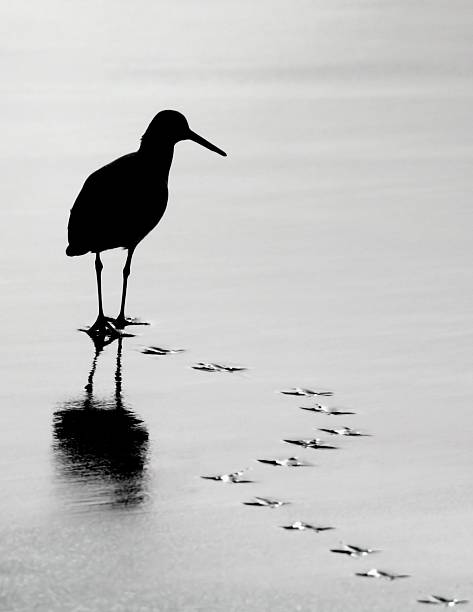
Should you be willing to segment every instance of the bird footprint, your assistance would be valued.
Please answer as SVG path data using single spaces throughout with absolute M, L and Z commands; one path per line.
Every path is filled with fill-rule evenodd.
M 151 346 L 149 347 L 145 347 L 142 351 L 143 354 L 154 355 L 161 355 L 175 354 L 185 352 L 185 349 L 168 349 L 160 347 L 155 346 Z
M 199 362 L 191 367 L 197 370 L 211 372 L 228 372 L 232 373 L 235 372 L 244 371 L 248 368 L 243 367 L 222 365 L 223 364 L 211 363 Z

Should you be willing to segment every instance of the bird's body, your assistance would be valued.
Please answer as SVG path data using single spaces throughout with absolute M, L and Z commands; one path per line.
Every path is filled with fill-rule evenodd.
M 145 153 L 138 151 L 121 157 L 92 173 L 85 182 L 72 208 L 68 228 L 69 244 L 65 253 L 70 256 L 82 255 L 89 252 L 94 253 L 121 247 L 127 249 L 134 247 L 159 223 L 166 209 L 168 197 L 168 177 L 173 151 L 165 158 L 150 159 Z
M 65 253 L 69 256 L 79 256 L 91 252 L 96 255 L 95 266 L 96 270 L 99 308 L 97 320 L 89 330 L 90 334 L 107 335 L 114 334 L 127 323 L 124 312 L 128 279 L 133 253 L 137 245 L 160 221 L 166 209 L 168 198 L 168 179 L 176 143 L 182 140 L 192 140 L 213 151 L 225 156 L 224 152 L 191 130 L 185 117 L 177 111 L 165 110 L 157 114 L 151 122 L 143 136 L 138 150 L 118 158 L 94 172 L 87 178 L 72 208 L 68 225 L 68 246 Z M 123 271 L 123 286 L 120 312 L 113 326 L 103 313 L 101 282 L 102 263 L 100 257 L 102 251 L 121 247 L 128 251 L 127 258 Z

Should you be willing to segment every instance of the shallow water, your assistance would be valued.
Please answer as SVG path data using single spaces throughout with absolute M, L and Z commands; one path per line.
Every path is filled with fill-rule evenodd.
M 23 1 L 2 9 L 3 79 L 0 155 L 5 170 L 1 190 L 3 328 L 1 441 L 1 607 L 13 611 L 247 610 L 390 611 L 418 609 L 417 599 L 432 592 L 473 599 L 471 538 L 473 497 L 469 480 L 471 463 L 472 227 L 471 41 L 473 20 L 470 2 L 320 2 L 159 3 L 85 2 L 73 5 L 48 0 L 37 8 Z M 230 153 L 225 160 L 191 143 L 178 144 L 170 180 L 170 205 L 161 225 L 137 249 L 130 285 L 129 312 L 153 321 L 123 342 L 117 378 L 117 342 L 105 348 L 97 361 L 92 391 L 86 389 L 95 353 L 89 337 L 75 330 L 94 320 L 96 304 L 92 258 L 67 259 L 64 254 L 67 213 L 85 177 L 95 168 L 134 148 L 153 114 L 165 106 L 185 111 L 192 128 Z M 335 424 L 356 427 L 373 434 L 372 438 L 336 440 L 338 451 L 295 450 L 281 439 L 318 435 L 314 428 Z M 297 409 L 308 401 L 275 393 L 291 386 L 319 386 L 336 392 L 322 403 L 356 410 L 355 417 L 327 417 Z M 105 253 L 105 305 L 111 315 L 118 307 L 122 253 Z M 373 559 L 346 559 L 328 552 L 341 541 L 383 549 Z M 250 466 L 253 484 L 227 485 L 198 478 Z M 357 578 L 353 573 L 372 567 L 412 574 L 410 579 L 391 583 Z M 315 464 L 314 468 L 286 469 L 256 464 L 255 459 L 295 455 Z M 287 532 L 277 527 L 297 519 L 336 526 L 337 531 L 319 534 Z M 192 370 L 198 360 L 247 365 L 248 372 L 227 375 Z M 280 497 L 293 503 L 277 510 L 243 506 L 254 495 Z M 150 345 L 188 349 L 170 356 L 143 355 L 141 349 Z

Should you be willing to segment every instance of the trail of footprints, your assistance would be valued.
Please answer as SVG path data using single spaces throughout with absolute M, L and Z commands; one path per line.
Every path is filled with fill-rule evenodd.
M 333 397 L 333 392 L 296 387 L 279 391 L 284 395 L 310 398 L 313 402 L 312 406 L 299 406 L 300 409 L 328 416 L 335 416 L 356 415 L 355 411 L 328 407 L 319 403 L 319 398 Z M 379 550 L 352 544 L 342 543 L 339 547 L 328 549 L 331 553 L 354 558 L 360 558 L 383 552 Z M 252 469 L 248 467 L 231 473 L 200 476 L 204 479 L 233 484 L 249 484 L 254 482 L 245 475 Z M 296 445 L 305 449 L 324 450 L 335 450 L 339 448 L 319 438 L 308 438 L 306 439 L 283 439 L 285 443 Z M 285 459 L 269 458 L 256 459 L 259 463 L 279 467 L 289 468 L 312 467 L 311 463 L 302 461 L 296 456 L 291 456 Z M 392 581 L 410 577 L 409 574 L 391 572 L 375 568 L 364 571 L 354 572 L 359 577 Z M 449 608 L 468 603 L 466 599 L 451 598 L 433 594 L 417 600 L 418 603 L 443 606 Z M 199 371 L 220 373 L 224 372 L 231 373 L 244 371 L 248 368 L 213 363 L 199 362 L 191 367 Z M 317 533 L 334 530 L 336 527 L 315 525 L 298 520 L 288 525 L 280 525 L 282 529 L 289 531 L 309 531 Z M 373 435 L 347 426 L 330 428 L 320 427 L 316 429 L 332 436 L 367 437 Z M 255 496 L 251 499 L 243 502 L 243 505 L 276 509 L 291 503 L 283 500 Z M 142 352 L 149 355 L 166 355 L 184 352 L 184 349 L 169 349 L 152 346 L 144 348 Z

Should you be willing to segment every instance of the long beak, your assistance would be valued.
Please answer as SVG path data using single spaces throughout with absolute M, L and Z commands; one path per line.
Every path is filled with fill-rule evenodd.
M 219 155 L 226 156 L 227 154 L 222 150 L 217 147 L 208 141 L 191 130 L 189 130 L 187 138 L 205 147 L 210 150 L 219 154 Z

